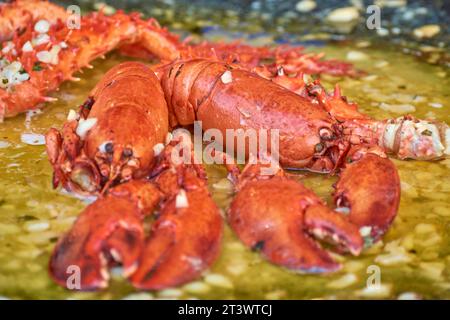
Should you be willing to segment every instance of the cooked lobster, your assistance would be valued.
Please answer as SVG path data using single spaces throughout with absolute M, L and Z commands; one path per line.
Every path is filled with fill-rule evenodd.
M 328 241 L 338 251 L 358 255 L 364 246 L 380 239 L 388 229 L 397 213 L 400 196 L 399 178 L 395 167 L 386 155 L 423 160 L 440 159 L 450 154 L 450 130 L 446 124 L 415 119 L 410 116 L 380 121 L 372 119 L 358 112 L 356 104 L 347 102 L 337 86 L 333 94 L 328 94 L 318 81 L 305 83 L 302 72 L 357 76 L 358 72 L 350 65 L 335 61 L 324 61 L 321 54 L 304 54 L 301 48 L 285 46 L 276 48 L 253 47 L 238 43 L 222 44 L 182 42 L 152 19 L 145 21 L 137 14 L 116 13 L 108 17 L 102 12 L 89 14 L 81 18 L 80 28 L 69 28 L 66 22 L 70 15 L 62 8 L 46 1 L 18 0 L 0 5 L 0 39 L 3 43 L 0 60 L 0 121 L 55 99 L 47 96 L 66 80 L 77 81 L 73 74 L 113 49 L 119 49 L 122 53 L 147 59 L 157 57 L 161 63 L 152 70 L 138 62 L 121 64 L 108 72 L 78 111 L 71 110 L 61 132 L 52 128 L 46 136 L 47 152 L 54 171 L 53 184 L 78 193 L 98 195 L 98 199 L 84 210 L 71 230 L 59 240 L 50 262 L 50 272 L 56 283 L 66 286 L 69 266 L 79 266 L 81 274 L 80 289 L 95 289 L 107 286 L 107 267 L 122 263 L 124 276 L 140 289 L 159 289 L 176 286 L 198 277 L 218 256 L 222 233 L 222 218 L 206 187 L 206 176 L 201 165 L 175 162 L 172 156 L 178 144 L 188 144 L 188 157 L 192 157 L 189 137 L 181 134 L 171 139 L 170 129 L 201 121 L 204 129 L 218 129 L 224 133 L 227 129 L 280 130 L 279 151 L 269 147 L 268 154 L 250 154 L 248 145 L 241 146 L 247 153 L 248 163 L 242 171 L 227 162 L 236 192 L 227 216 L 231 227 L 246 245 L 261 252 L 270 262 L 295 270 L 306 272 L 333 272 L 341 267 L 319 243 Z M 261 174 L 261 158 L 278 153 L 281 167 L 309 170 L 340 175 L 335 187 L 335 209 L 328 208 L 322 200 L 279 167 L 270 175 Z M 149 216 L 154 218 L 149 236 L 144 230 Z
M 154 252 L 159 252 L 159 244 L 166 250 L 171 240 L 164 237 L 143 249 L 142 244 L 137 244 L 135 250 L 127 250 L 127 243 L 119 244 L 126 238 L 142 240 L 142 231 L 135 224 L 141 226 L 143 217 L 150 209 L 142 211 L 136 201 L 148 197 L 153 204 L 159 197 L 153 194 L 154 186 L 163 194 L 177 195 L 180 178 L 176 170 L 169 147 L 158 158 L 162 165 L 154 166 L 155 153 L 161 152 L 162 144 L 167 134 L 167 120 L 178 121 L 183 113 L 195 117 L 195 103 L 204 102 L 205 107 L 216 108 L 211 91 L 203 91 L 195 85 L 184 87 L 175 82 L 185 79 L 186 75 L 169 67 L 160 75 L 163 91 L 151 70 L 138 63 L 124 63 L 110 70 L 93 91 L 90 97 L 77 114 L 72 110 L 61 134 L 52 128 L 47 135 L 47 151 L 54 170 L 54 184 L 62 183 L 65 188 L 77 192 L 104 194 L 82 214 L 73 229 L 57 245 L 50 265 L 52 276 L 62 285 L 67 278 L 66 268 L 72 264 L 91 271 L 81 287 L 86 289 L 104 286 L 107 262 L 115 257 L 124 264 L 124 271 L 139 288 L 161 288 L 193 279 L 194 272 L 184 278 L 160 271 L 167 282 L 154 282 L 149 280 L 148 272 L 152 274 L 155 263 Z M 348 147 L 335 150 L 336 158 L 330 158 L 329 162 L 346 156 L 354 162 L 348 165 L 334 164 L 339 169 L 343 169 L 337 188 L 338 211 L 350 211 L 348 217 L 327 208 L 321 200 L 299 182 L 285 176 L 281 168 L 271 176 L 260 175 L 260 165 L 249 164 L 243 172 L 234 176 L 237 194 L 230 208 L 229 217 L 231 225 L 245 244 L 261 250 L 270 261 L 297 270 L 312 272 L 328 272 L 337 270 L 340 266 L 320 246 L 310 239 L 310 235 L 336 245 L 338 250 L 359 254 L 364 246 L 360 232 L 362 228 L 369 228 L 368 238 L 376 240 L 386 231 L 396 214 L 399 200 L 399 181 L 395 168 L 378 147 L 361 146 L 350 148 L 344 137 L 339 143 Z M 200 192 L 198 200 L 192 201 L 195 206 L 203 206 L 199 198 L 207 195 L 206 187 L 198 188 L 201 178 L 196 165 L 191 165 L 196 174 L 192 190 L 186 185 L 187 194 L 195 197 L 196 192 Z M 196 66 L 209 66 L 229 71 L 227 65 L 207 60 L 191 61 Z M 124 224 L 117 221 L 124 213 L 114 214 L 114 208 L 128 208 L 131 221 Z M 203 253 L 205 267 L 210 264 L 217 250 L 215 245 Z M 182 229 L 197 230 L 197 222 L 176 222 Z M 371 168 L 371 172 L 364 172 L 366 179 L 358 181 L 347 178 L 361 173 L 365 168 Z M 202 214 L 213 217 L 213 206 L 209 201 Z M 210 123 L 219 126 L 224 120 L 225 128 L 233 128 L 226 123 L 232 118 L 225 114 L 220 122 Z M 220 239 L 220 222 L 204 224 L 214 229 Z M 152 176 L 152 188 L 142 181 L 146 175 Z M 167 85 L 173 72 L 179 73 L 171 87 Z M 193 72 L 192 77 L 207 84 L 199 73 Z M 253 74 L 253 81 L 271 82 Z M 130 120 L 138 125 L 132 130 L 127 129 Z M 278 92 L 289 91 L 273 83 Z M 131 82 L 134 91 L 131 95 L 122 93 L 129 92 Z M 369 196 L 363 201 L 360 197 L 365 191 Z M 126 237 L 129 228 L 138 230 Z M 210 234 L 209 238 L 215 244 L 219 241 Z M 286 199 L 298 199 L 292 204 Z M 228 92 L 230 99 L 237 98 Z M 190 98 L 190 93 L 199 94 Z M 167 113 L 166 100 L 170 107 Z M 129 252 L 129 256 L 121 257 Z M 104 252 L 109 252 L 110 258 Z
M 376 121 L 358 113 L 356 104 L 350 104 L 340 95 L 339 88 L 329 96 L 317 81 L 310 84 L 301 83 L 298 78 L 285 78 L 282 74 L 271 81 L 260 75 L 220 61 L 205 59 L 192 59 L 172 63 L 158 68 L 157 73 L 161 83 L 161 88 L 152 71 L 136 63 L 119 65 L 108 73 L 81 108 L 78 116 L 70 116 L 63 129 L 63 135 L 52 129 L 47 136 L 48 153 L 55 170 L 55 185 L 60 182 L 68 189 L 80 192 L 109 194 L 108 188 L 119 183 L 133 184 L 149 172 L 155 151 L 160 151 L 167 127 L 188 126 L 197 120 L 202 121 L 204 129 L 215 128 L 224 132 L 228 129 L 280 130 L 279 157 L 282 166 L 339 174 L 339 179 L 335 186 L 335 210 L 331 210 L 311 191 L 289 176 L 280 168 L 270 175 L 261 174 L 262 163 L 250 161 L 242 172 L 228 163 L 237 192 L 228 214 L 230 224 L 242 241 L 251 248 L 260 250 L 269 261 L 298 271 L 311 272 L 332 272 L 341 266 L 311 237 L 333 244 L 337 250 L 358 255 L 365 245 L 378 241 L 388 229 L 397 214 L 400 196 L 400 183 L 396 168 L 386 155 L 391 152 L 401 158 L 429 159 L 443 157 L 448 151 L 445 124 L 427 122 L 406 117 L 395 120 Z M 148 128 L 132 134 L 124 127 L 124 135 L 130 140 L 122 140 L 114 127 L 121 117 L 115 117 L 113 111 L 123 104 L 128 106 L 130 94 L 124 101 L 115 93 L 127 90 L 124 84 L 131 80 L 139 82 L 130 102 L 141 101 L 150 87 L 154 94 L 151 100 L 135 107 L 158 115 Z M 95 119 L 84 134 L 76 131 L 90 119 Z M 145 272 L 140 271 L 130 277 L 145 278 Z M 144 117 L 133 122 L 144 125 Z M 421 134 L 426 129 L 432 134 Z M 171 163 L 166 153 L 165 162 Z M 155 126 L 160 120 L 165 124 Z
M 82 212 L 72 229 L 57 243 L 49 265 L 51 277 L 62 286 L 67 286 L 70 266 L 76 266 L 80 272 L 79 289 L 87 290 L 105 287 L 108 281 L 107 267 L 118 263 L 122 264 L 124 277 L 129 277 L 135 287 L 146 289 L 158 289 L 175 286 L 194 279 L 213 263 L 218 256 L 222 235 L 222 218 L 208 191 L 202 166 L 174 162 L 171 156 L 175 145 L 182 143 L 190 145 L 190 136 L 175 135 L 171 141 L 166 140 L 168 129 L 168 115 L 163 93 L 155 74 L 143 64 L 128 62 L 111 69 L 94 89 L 90 101 L 83 105 L 78 113 L 71 111 L 71 117 L 64 126 L 62 135 L 52 128 L 47 135 L 47 151 L 55 172 L 55 184 L 61 182 L 66 188 L 77 192 L 94 193 L 103 190 L 99 198 Z M 154 220 L 148 237 L 144 231 L 144 219 L 154 214 Z M 130 121 L 135 124 L 130 131 Z M 134 90 L 130 95 L 130 86 Z M 119 185 L 109 188 L 114 183 Z

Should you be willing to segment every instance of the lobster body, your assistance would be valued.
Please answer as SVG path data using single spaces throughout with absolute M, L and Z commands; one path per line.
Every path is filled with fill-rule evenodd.
M 93 91 L 91 95 L 93 102 L 88 118 L 98 118 L 97 124 L 88 133 L 86 137 L 86 153 L 89 158 L 94 158 L 98 155 L 98 151 L 105 142 L 111 143 L 113 148 L 112 157 L 116 165 L 125 157 L 124 151 L 128 151 L 128 157 L 134 157 L 139 163 L 139 167 L 136 172 L 137 178 L 148 172 L 154 158 L 154 152 L 153 148 L 156 144 L 164 142 L 168 132 L 168 113 L 162 90 L 154 73 L 148 68 L 141 64 L 131 62 L 118 65 L 116 68 L 111 69 Z M 134 125 L 130 132 L 130 123 Z

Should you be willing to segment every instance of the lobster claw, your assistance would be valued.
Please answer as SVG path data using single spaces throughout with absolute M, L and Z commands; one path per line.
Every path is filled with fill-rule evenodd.
M 128 276 L 134 272 L 144 244 L 145 235 L 142 222 L 146 213 L 150 212 L 159 202 L 160 194 L 156 187 L 148 182 L 140 181 L 133 181 L 111 189 L 107 195 L 100 198 L 86 208 L 70 231 L 63 237 L 58 242 L 50 260 L 49 268 L 52 278 L 59 284 L 67 287 L 71 275 L 69 271 L 76 267 L 79 271 L 79 286 L 75 289 L 90 290 L 106 287 L 109 279 L 108 268 L 112 262 L 122 263 L 124 276 Z
M 334 272 L 341 267 L 311 236 L 336 244 L 347 249 L 356 255 L 360 253 L 363 243 L 357 227 L 353 225 L 342 215 L 327 208 L 317 196 L 300 183 L 284 176 L 277 175 L 270 177 L 260 177 L 240 184 L 240 190 L 235 197 L 231 205 L 228 217 L 233 229 L 245 244 L 255 250 L 259 250 L 271 262 L 288 268 L 297 271 L 312 273 Z
M 334 199 L 337 206 L 350 209 L 348 217 L 351 222 L 359 227 L 365 237 L 366 245 L 369 245 L 379 240 L 388 229 L 395 217 L 398 211 L 400 196 L 400 181 L 396 167 L 391 160 L 387 158 L 383 151 L 377 147 L 368 147 L 361 145 L 352 149 L 347 156 L 347 164 L 340 174 L 340 178 L 335 187 Z
M 134 286 L 139 288 L 156 290 L 179 285 L 196 278 L 215 261 L 219 254 L 223 230 L 223 220 L 215 203 L 211 198 L 201 171 L 194 165 L 181 165 L 174 167 L 169 167 L 156 178 L 155 183 L 167 196 L 162 205 L 162 209 L 151 229 L 150 235 L 145 244 L 136 272 L 132 275 L 131 280 Z M 171 146 L 167 146 L 165 151 L 167 155 L 171 153 Z M 177 184 L 178 188 L 174 189 Z

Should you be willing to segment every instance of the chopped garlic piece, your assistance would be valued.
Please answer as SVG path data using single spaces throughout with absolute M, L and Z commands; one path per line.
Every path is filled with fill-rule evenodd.
M 230 71 L 228 70 L 224 72 L 221 77 L 221 81 L 225 84 L 231 83 L 233 79 L 232 80 L 232 75 Z
M 342 289 L 350 286 L 357 282 L 358 279 L 356 275 L 352 273 L 348 273 L 337 279 L 332 281 L 327 284 L 327 287 L 333 289 Z
M 402 114 L 415 112 L 417 110 L 416 109 L 413 105 L 409 104 L 390 104 L 382 102 L 379 106 L 382 109 L 386 111 Z
M 437 108 L 441 108 L 444 106 L 440 103 L 435 102 L 431 102 L 428 104 L 430 107 Z
M 347 54 L 346 59 L 350 61 L 360 61 L 367 60 L 369 57 L 365 53 L 358 51 L 349 51 Z
M 36 54 L 37 59 L 41 62 L 50 64 L 57 65 L 59 61 L 58 55 L 60 50 L 61 50 L 61 47 L 57 45 L 54 45 L 50 51 L 41 51 Z
M 50 28 L 50 23 L 46 20 L 40 20 L 35 24 L 34 28 L 34 32 L 35 31 L 39 33 L 44 34 L 48 32 Z
M 32 39 L 31 44 L 34 46 L 36 46 L 50 42 L 50 38 L 48 34 L 39 34 L 36 38 Z
M 153 149 L 155 156 L 158 156 L 164 149 L 164 144 L 160 143 L 159 143 L 155 145 L 154 144 Z
M 51 58 L 49 51 L 41 51 L 37 53 L 36 56 L 39 61 L 45 63 L 50 63 L 52 61 Z
M 186 208 L 189 206 L 188 201 L 188 199 L 186 193 L 184 189 L 180 189 L 180 190 L 176 197 L 176 208 Z
M 314 1 L 310 0 L 301 0 L 303 1 L 299 1 L 296 5 L 296 10 L 303 13 L 309 12 L 315 9 L 317 5 Z
M 86 119 L 80 119 L 76 130 L 76 134 L 82 139 L 84 139 L 89 130 L 91 130 L 93 126 L 94 127 L 97 122 L 97 118 L 90 118 Z
M 39 220 L 41 221 L 33 221 L 26 223 L 25 228 L 28 232 L 40 232 L 49 229 L 50 225 L 48 221 L 44 220 Z
M 44 145 L 45 143 L 45 136 L 41 134 L 29 133 L 22 133 L 21 136 L 21 141 L 26 144 L 31 145 Z
M 152 294 L 145 292 L 142 292 L 138 293 L 132 293 L 122 298 L 122 300 L 151 300 L 154 298 Z
M 344 7 L 342 8 L 338 8 L 329 13 L 330 14 L 326 17 L 328 21 L 334 23 L 347 23 L 358 20 L 359 16 L 359 12 L 357 8 L 355 7 Z
M 22 51 L 25 52 L 31 52 L 33 51 L 33 47 L 30 41 L 27 41 L 22 47 Z
M 5 54 L 9 53 L 9 52 L 15 48 L 15 46 L 13 42 L 9 41 L 7 41 L 2 50 L 2 53 Z
M 209 274 L 204 277 L 205 282 L 211 285 L 224 288 L 229 289 L 233 288 L 233 284 L 226 276 L 219 274 Z
M 170 143 L 172 141 L 173 137 L 172 133 L 170 132 L 168 132 L 166 136 L 165 143 L 166 145 Z
M 399 295 L 397 299 L 400 300 L 420 300 L 423 298 L 420 295 L 414 292 L 404 292 Z
M 0 62 L 0 88 L 7 89 L 11 88 L 14 85 L 20 83 L 29 79 L 29 74 L 25 72 L 21 63 L 17 61 L 10 63 L 7 60 L 3 59 Z
M 205 283 L 200 281 L 195 281 L 197 282 L 193 282 L 189 283 L 183 287 L 183 291 L 184 290 L 190 293 L 197 294 L 203 294 L 209 292 L 211 288 L 210 287 L 209 285 Z
M 372 227 L 370 226 L 364 226 L 359 229 L 360 234 L 362 237 L 366 237 L 370 236 L 372 229 Z
M 76 111 L 72 109 L 70 109 L 70 110 L 67 117 L 67 121 L 71 121 L 76 120 L 78 119 L 78 115 Z

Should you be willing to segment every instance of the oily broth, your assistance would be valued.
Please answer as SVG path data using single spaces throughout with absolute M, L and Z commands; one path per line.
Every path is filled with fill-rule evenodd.
M 52 282 L 47 273 L 48 259 L 58 237 L 70 228 L 76 217 L 86 205 L 84 201 L 51 188 L 51 168 L 47 160 L 44 145 L 31 146 L 21 141 L 22 133 L 44 134 L 52 126 L 60 128 L 70 108 L 75 108 L 85 100 L 89 92 L 107 70 L 126 59 L 113 53 L 105 59 L 94 62 L 95 68 L 80 74 L 81 82 L 63 84 L 59 92 L 54 94 L 58 101 L 49 105 L 28 121 L 25 115 L 6 120 L 0 128 L 0 295 L 10 298 L 69 298 L 73 299 L 168 298 L 248 299 L 375 298 L 450 298 L 450 201 L 448 195 L 450 191 L 450 160 L 431 162 L 393 160 L 399 171 L 402 183 L 402 197 L 398 216 L 383 241 L 364 251 L 360 257 L 335 256 L 344 265 L 343 270 L 332 275 L 300 275 L 272 265 L 242 245 L 229 228 L 225 228 L 225 239 L 220 258 L 204 277 L 182 287 L 156 292 L 138 293 L 118 275 L 120 270 L 114 269 L 110 287 L 105 291 L 84 293 L 65 290 Z M 368 73 L 366 77 L 358 79 L 323 77 L 323 82 L 329 90 L 338 82 L 346 96 L 359 104 L 362 111 L 378 119 L 400 116 L 395 110 L 402 109 L 407 104 L 416 110 L 411 114 L 423 118 L 431 118 L 450 123 L 448 100 L 450 90 L 448 71 L 440 67 L 423 63 L 392 48 L 377 47 L 359 48 L 357 44 L 344 46 L 327 46 L 310 50 L 326 52 L 328 57 L 345 59 L 349 51 L 363 52 L 368 58 L 353 63 Z M 223 166 L 207 166 L 210 190 L 224 214 L 230 202 L 232 194 Z M 298 178 L 329 202 L 335 177 L 301 172 Z M 377 265 L 381 273 L 381 286 L 376 290 L 365 289 L 369 276 L 368 267 Z

